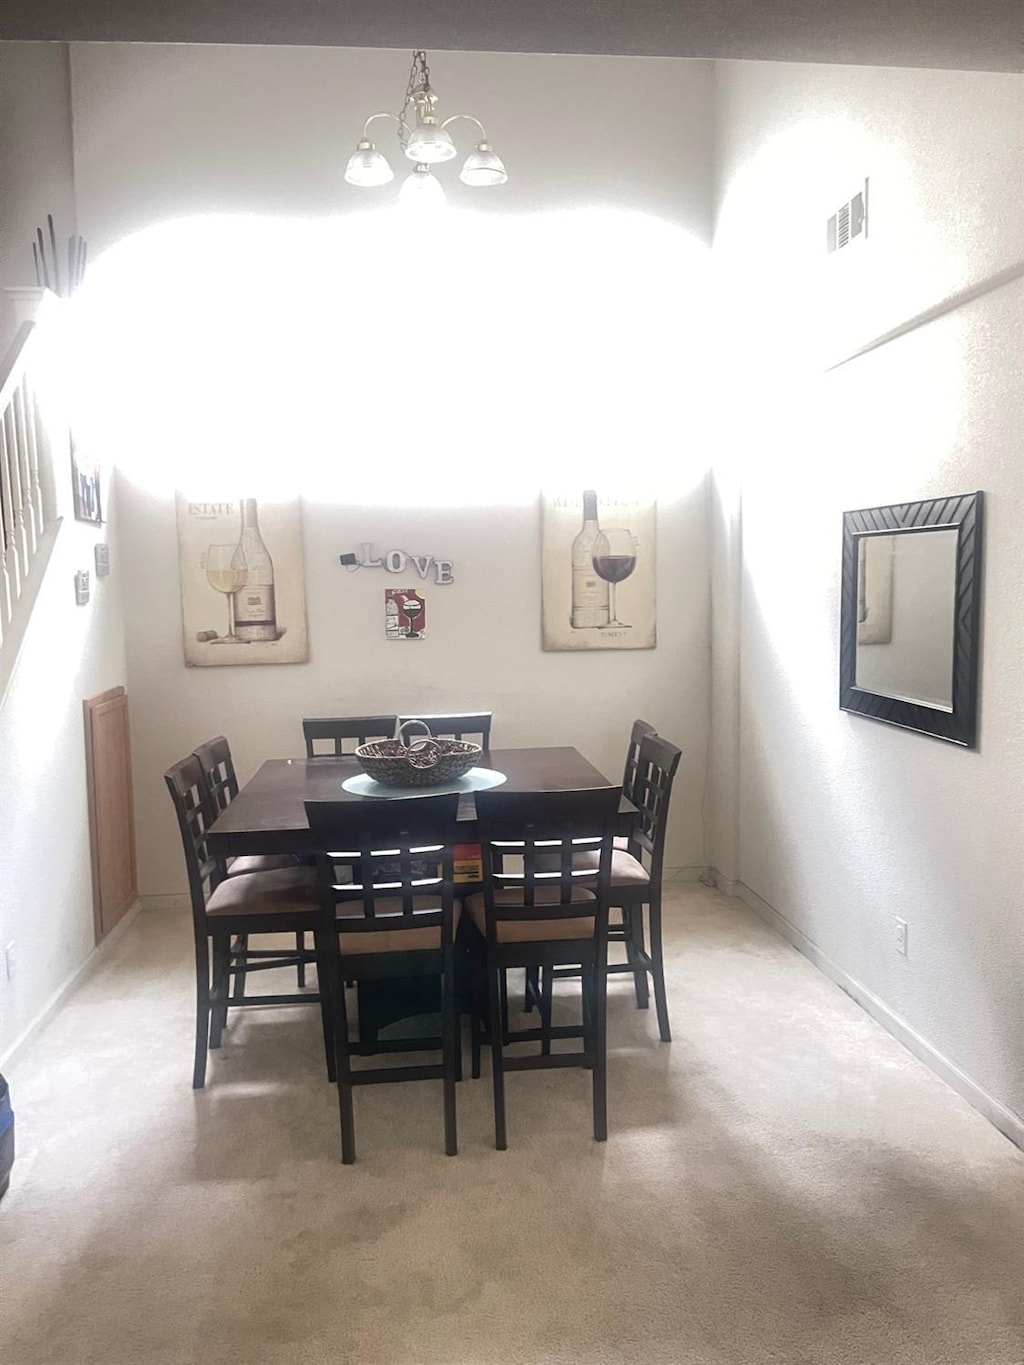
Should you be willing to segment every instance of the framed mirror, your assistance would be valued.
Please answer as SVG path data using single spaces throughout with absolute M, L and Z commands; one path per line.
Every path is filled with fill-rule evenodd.
M 840 659 L 840 708 L 972 748 L 976 744 L 983 493 L 977 493 L 846 512 L 843 521 Z

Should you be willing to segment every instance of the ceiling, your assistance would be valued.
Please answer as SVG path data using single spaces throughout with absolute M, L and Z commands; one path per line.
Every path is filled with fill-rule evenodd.
M 822 62 L 1013 71 L 1024 71 L 1024 11 L 1020 0 L 771 0 L 159 0 L 4 0 L 0 15 L 0 38 L 47 40 L 286 44 L 447 50 L 607 54 Z

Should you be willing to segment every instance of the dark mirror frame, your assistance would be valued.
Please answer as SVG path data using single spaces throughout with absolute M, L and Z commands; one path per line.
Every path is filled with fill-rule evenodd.
M 982 561 L 983 492 L 845 512 L 843 522 L 840 653 L 840 709 L 973 748 L 976 744 Z M 957 539 L 952 695 L 952 711 L 871 692 L 856 686 L 859 542 L 865 535 L 906 532 L 927 529 L 956 529 Z

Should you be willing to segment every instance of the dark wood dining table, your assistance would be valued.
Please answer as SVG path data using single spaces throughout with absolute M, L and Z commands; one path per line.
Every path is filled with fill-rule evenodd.
M 378 799 L 345 792 L 341 783 L 364 770 L 353 756 L 294 759 L 266 760 L 209 829 L 211 851 L 224 858 L 243 854 L 308 853 L 316 847 L 305 815 L 305 800 L 371 801 Z M 573 747 L 492 749 L 478 765 L 502 772 L 508 780 L 495 790 L 517 792 L 549 792 L 601 788 L 614 785 Z M 459 826 L 465 828 L 466 842 L 474 842 L 477 832 L 474 793 L 461 794 L 458 815 Z M 629 835 L 640 815 L 632 803 L 622 797 L 619 810 L 619 835 Z
M 306 800 L 371 801 L 380 799 L 346 792 L 341 783 L 364 771 L 354 756 L 266 760 L 209 829 L 210 851 L 223 858 L 246 854 L 311 853 L 316 843 L 307 823 L 304 804 Z M 544 792 L 604 788 L 614 785 L 573 747 L 492 749 L 478 765 L 502 772 L 508 780 L 493 791 Z M 439 1006 L 438 983 L 432 978 L 416 977 L 361 984 L 359 995 L 359 1038 L 376 1040 L 379 1030 L 408 1017 L 435 1013 Z M 478 832 L 474 793 L 461 793 L 457 821 L 467 843 L 477 842 Z M 639 821 L 639 811 L 627 798 L 620 799 L 617 833 L 628 837 Z M 457 988 L 467 1010 L 470 991 L 467 954 L 463 952 L 457 957 Z M 480 883 L 460 884 L 457 895 L 464 896 L 480 889 Z M 372 1054 L 377 1042 L 366 1043 L 367 1052 Z

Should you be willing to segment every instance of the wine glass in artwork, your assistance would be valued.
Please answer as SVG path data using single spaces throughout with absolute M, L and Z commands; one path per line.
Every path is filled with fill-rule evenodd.
M 592 546 L 592 562 L 595 573 L 609 584 L 609 622 L 605 628 L 629 629 L 629 625 L 618 620 L 616 614 L 616 585 L 629 577 L 636 567 L 636 542 L 631 532 L 625 528 L 603 528 L 597 536 Z
M 419 634 L 415 628 L 417 620 L 422 612 L 423 604 L 419 598 L 411 595 L 405 597 L 402 605 L 402 609 L 408 620 L 410 626 L 407 637 L 408 639 L 419 638 Z
M 224 639 L 232 642 L 238 640 L 235 630 L 235 593 L 245 585 L 247 576 L 245 557 L 240 545 L 234 544 L 214 544 L 209 546 L 206 555 L 206 574 L 209 585 L 226 596 L 228 613 L 228 630 Z

